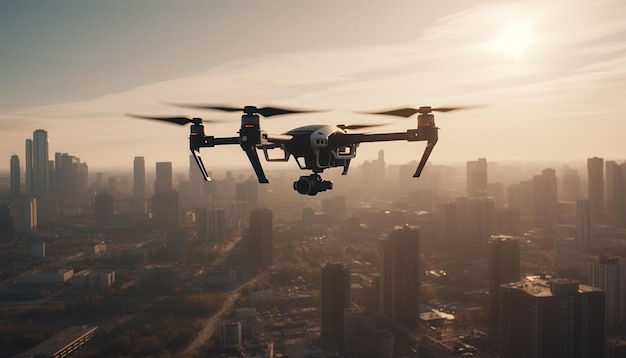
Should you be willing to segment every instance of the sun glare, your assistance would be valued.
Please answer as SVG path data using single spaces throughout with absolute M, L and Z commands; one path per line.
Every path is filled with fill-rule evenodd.
M 489 44 L 490 49 L 498 53 L 517 59 L 523 57 L 528 51 L 534 40 L 534 36 L 532 27 L 529 23 L 519 22 L 509 24 L 500 31 L 500 32 Z

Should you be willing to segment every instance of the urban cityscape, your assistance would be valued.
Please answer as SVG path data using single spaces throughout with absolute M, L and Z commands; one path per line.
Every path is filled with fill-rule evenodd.
M 305 198 L 292 190 L 289 170 L 269 172 L 270 184 L 259 184 L 250 169 L 212 173 L 213 181 L 205 182 L 191 155 L 187 170 L 175 173 L 171 162 L 159 162 L 149 169 L 145 156 L 136 156 L 132 163 L 120 163 L 120 171 L 91 173 L 89 165 L 70 153 L 48 153 L 48 131 L 39 129 L 25 141 L 25 151 L 10 158 L 10 174 L 1 180 L 0 346 L 4 356 L 149 357 L 591 357 L 624 357 L 626 346 L 626 163 L 595 157 L 582 159 L 580 163 L 555 163 L 552 167 L 528 163 L 496 163 L 482 157 L 460 165 L 428 164 L 421 179 L 410 176 L 416 164 L 388 165 L 381 149 L 377 159 L 363 161 L 350 176 L 332 178 L 343 183 L 332 192 Z

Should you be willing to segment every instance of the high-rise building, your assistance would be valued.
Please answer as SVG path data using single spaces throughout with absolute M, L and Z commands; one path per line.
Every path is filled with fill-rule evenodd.
M 272 264 L 273 258 L 273 227 L 272 210 L 265 208 L 259 208 L 249 212 L 249 228 L 247 236 L 249 253 L 249 260 L 251 267 L 256 268 L 265 267 Z
M 21 182 L 20 163 L 18 155 L 12 155 L 10 161 L 10 192 L 12 198 L 17 198 L 21 196 Z
M 11 203 L 11 209 L 15 230 L 20 233 L 32 233 L 37 231 L 38 223 L 38 218 L 37 201 L 35 198 L 25 197 L 13 199 Z
M 32 139 L 26 139 L 25 144 L 25 193 L 28 197 L 33 195 L 34 182 L 33 173 L 33 143 Z
M 495 203 L 492 198 L 484 197 L 473 197 L 468 199 L 467 224 L 467 229 L 464 233 L 466 240 L 473 243 L 480 243 L 484 242 L 493 234 L 495 213 Z
M 590 202 L 589 200 L 578 200 L 576 203 L 576 230 L 577 232 L 576 237 L 577 247 L 580 249 L 585 249 L 594 246 L 595 242 L 595 234 L 594 221 L 591 213 Z
M 112 195 L 106 192 L 95 195 L 95 206 L 96 226 L 101 228 L 112 223 L 113 219 L 114 209 L 114 200 Z
M 349 307 L 350 299 L 350 269 L 344 263 L 334 262 L 323 266 L 321 270 L 321 305 L 320 309 L 321 315 L 321 335 L 323 339 L 336 344 L 342 344 L 344 336 L 344 310 Z
M 599 262 L 591 265 L 591 286 L 605 290 L 606 306 L 606 322 L 609 329 L 613 330 L 626 323 L 626 264 L 620 263 L 617 257 L 605 255 L 600 255 Z
M 146 196 L 146 188 L 145 165 L 145 161 L 144 157 L 140 156 L 135 156 L 133 163 L 133 195 L 135 199 L 140 200 L 145 200 Z
M 518 282 L 521 276 L 520 261 L 520 244 L 518 240 L 510 236 L 499 235 L 495 235 L 490 238 L 488 245 L 489 247 L 489 258 L 488 262 L 489 278 L 489 318 L 490 328 L 495 329 L 499 326 L 500 302 L 500 285 L 511 282 Z
M 590 207 L 590 212 L 594 223 L 602 223 L 604 216 L 604 162 L 603 158 L 594 157 L 587 159 L 588 179 L 588 196 Z
M 488 190 L 488 178 L 487 163 L 486 158 L 480 158 L 475 161 L 467 161 L 466 169 L 467 197 L 480 197 L 487 196 Z
M 517 208 L 512 208 L 506 207 L 496 211 L 495 214 L 493 233 L 499 235 L 508 235 L 517 236 L 522 235 L 523 230 L 520 210 Z
M 606 195 L 605 199 L 606 211 L 612 223 L 620 223 L 626 216 L 626 163 L 619 164 L 614 161 L 607 161 L 605 170 L 606 170 L 605 190 Z
M 541 174 L 533 177 L 533 189 L 534 195 L 533 199 L 534 205 L 534 217 L 545 218 L 552 217 L 556 214 L 558 202 L 557 195 L 557 185 L 556 170 L 549 168 L 543 170 Z
M 33 132 L 33 149 L 32 153 L 33 157 L 33 194 L 37 197 L 45 196 L 49 190 L 49 170 L 48 163 L 49 159 L 48 150 L 48 140 L 47 131 L 40 129 Z
M 581 186 L 581 181 L 577 171 L 573 169 L 566 169 L 562 179 L 562 201 L 573 202 L 582 199 Z
M 602 290 L 581 284 L 577 281 L 536 276 L 531 276 L 521 281 L 501 285 L 500 290 L 501 303 L 500 324 L 500 352 L 503 357 L 517 358 L 530 357 L 604 357 L 605 349 L 605 294 Z
M 172 162 L 157 162 L 156 167 L 155 194 L 171 190 L 173 190 L 173 179 Z
M 406 226 L 401 228 L 397 228 L 390 232 L 387 238 L 381 241 L 382 257 L 380 276 L 380 294 L 379 299 L 380 311 L 388 317 L 410 328 L 416 328 L 418 323 L 419 287 L 419 232 L 417 228 Z
M 171 230 L 179 228 L 181 214 L 180 211 L 180 204 L 178 192 L 174 190 L 165 190 L 154 194 L 152 198 L 152 218 L 155 228 L 163 230 Z
M 344 345 L 345 349 L 352 357 L 373 358 L 380 358 L 379 348 L 376 342 L 376 314 L 372 311 L 366 311 L 356 308 L 349 308 L 344 311 Z
M 207 233 L 207 240 L 210 242 L 216 243 L 221 241 L 227 238 L 227 224 L 226 213 L 224 209 L 211 209 L 207 211 L 207 224 L 208 228 Z

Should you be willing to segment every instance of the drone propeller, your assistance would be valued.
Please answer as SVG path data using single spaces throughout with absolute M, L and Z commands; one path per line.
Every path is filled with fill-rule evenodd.
M 434 108 L 427 106 L 417 108 L 413 108 L 409 107 L 379 112 L 361 112 L 367 114 L 372 114 L 389 115 L 403 117 L 407 118 L 412 116 L 417 113 L 423 114 L 427 114 L 433 112 L 451 112 L 451 111 L 467 109 L 475 108 L 475 106 L 453 107 L 444 107 Z
M 203 122 L 206 123 L 217 123 L 223 121 L 217 120 L 204 120 L 200 118 L 191 118 L 180 116 L 148 116 L 138 115 L 127 113 L 125 115 L 132 117 L 141 119 L 156 120 L 163 121 L 171 123 L 180 125 L 184 125 L 190 123 L 198 124 Z
M 336 126 L 338 127 L 338 128 L 346 130 L 355 130 L 374 127 L 385 125 L 383 124 L 356 124 L 350 125 L 340 124 Z
M 180 104 L 170 103 L 173 105 L 186 108 L 201 109 L 209 109 L 222 111 L 229 112 L 243 112 L 247 114 L 258 114 L 264 117 L 268 117 L 272 116 L 288 114 L 311 113 L 319 112 L 321 111 L 305 110 L 291 109 L 271 107 L 266 107 L 258 108 L 254 106 L 235 107 L 216 105 L 190 104 Z

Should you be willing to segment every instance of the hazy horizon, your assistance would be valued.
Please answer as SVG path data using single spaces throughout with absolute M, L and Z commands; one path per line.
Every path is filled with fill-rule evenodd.
M 594 2 L 557 0 L 547 3 L 536 0 L 503 2 L 464 0 L 425 4 L 404 0 L 390 4 L 371 1 L 296 3 L 284 0 L 246 3 L 211 1 L 190 1 L 181 6 L 165 1 L 149 1 L 88 3 L 72 0 L 45 3 L 28 1 L 0 3 L 3 60 L 0 65 L 0 128 L 2 132 L 0 170 L 7 170 L 11 154 L 17 154 L 24 166 L 24 142 L 37 129 L 48 130 L 50 160 L 56 151 L 73 155 L 95 168 L 123 167 L 136 156 L 144 156 L 147 162 L 172 161 L 175 167 L 187 166 L 189 128 L 129 118 L 123 114 L 200 116 L 207 119 L 223 119 L 229 122 L 207 125 L 207 135 L 235 136 L 239 127 L 239 114 L 185 109 L 169 106 L 164 102 L 297 107 L 331 110 L 327 112 L 263 120 L 262 128 L 271 133 L 283 133 L 297 126 L 318 123 L 326 124 L 383 123 L 375 132 L 415 129 L 415 118 L 405 120 L 353 113 L 398 107 L 479 105 L 475 109 L 435 115 L 441 136 L 430 163 L 463 162 L 483 157 L 491 161 L 550 162 L 581 161 L 594 156 L 624 161 L 626 77 L 625 3 L 615 0 Z M 423 149 L 423 143 L 396 143 L 361 144 L 354 165 L 376 158 L 377 150 L 384 149 L 389 163 L 417 160 Z M 248 160 L 237 146 L 202 149 L 207 168 L 225 162 L 246 166 Z M 280 168 L 297 167 L 293 162 L 281 164 Z

